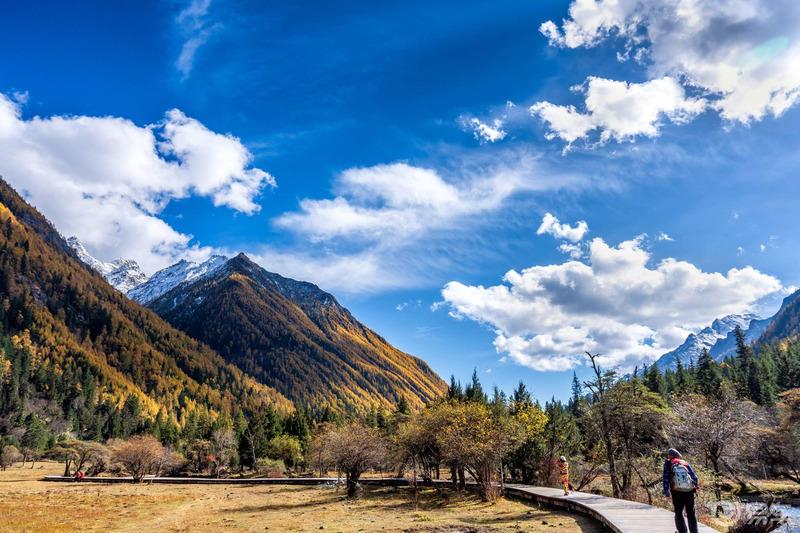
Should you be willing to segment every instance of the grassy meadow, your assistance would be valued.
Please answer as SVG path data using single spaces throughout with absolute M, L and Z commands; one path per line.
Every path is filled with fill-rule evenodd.
M 35 468 L 14 466 L 0 473 L 0 514 L 3 532 L 100 531 L 171 531 L 175 532 L 210 531 L 319 531 L 350 532 L 365 531 L 454 533 L 523 531 L 530 532 L 598 532 L 602 529 L 589 519 L 506 499 L 491 503 L 483 502 L 475 496 L 430 489 L 421 492 L 416 503 L 409 489 L 385 488 L 367 489 L 359 500 L 347 500 L 342 489 L 319 487 L 272 486 L 176 485 L 119 484 L 109 485 L 43 482 L 39 479 L 46 474 L 60 474 L 64 467 L 55 463 L 38 463 Z

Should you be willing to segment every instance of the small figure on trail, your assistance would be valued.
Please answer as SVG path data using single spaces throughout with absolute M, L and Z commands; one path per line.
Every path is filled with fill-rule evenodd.
M 81 470 L 79 470 L 75 472 L 74 477 L 75 481 L 79 482 L 83 480 L 85 476 L 84 472 Z
M 569 465 L 567 461 L 565 456 L 560 456 L 558 462 L 561 481 L 563 485 L 564 491 L 565 496 L 569 495 L 570 491 L 569 474 Z
M 689 463 L 682 459 L 680 453 L 672 447 L 667 453 L 668 457 L 664 464 L 663 473 L 663 491 L 665 498 L 671 496 L 675 514 L 675 524 L 679 533 L 697 533 L 698 529 L 695 511 L 695 494 L 699 486 L 698 478 Z M 686 520 L 684 520 L 684 510 L 686 514 Z

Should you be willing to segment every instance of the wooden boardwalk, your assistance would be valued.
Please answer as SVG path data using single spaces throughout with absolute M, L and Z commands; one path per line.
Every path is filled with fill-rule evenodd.
M 517 484 L 504 484 L 507 497 L 540 503 L 545 505 L 586 515 L 596 520 L 615 533 L 675 533 L 673 513 L 663 509 L 645 504 L 607 497 L 589 493 L 575 492 L 566 497 L 560 489 Z M 279 485 L 316 485 L 336 482 L 336 478 L 261 478 L 237 479 L 160 477 L 144 479 L 144 483 L 167 484 L 208 484 L 251 485 L 265 484 Z M 361 484 L 376 486 L 403 486 L 408 484 L 408 480 L 403 478 L 366 478 L 361 480 Z M 131 477 L 86 477 L 81 483 L 132 483 Z M 53 476 L 44 476 L 43 481 L 74 482 L 73 477 Z M 712 528 L 699 524 L 699 533 L 716 533 Z M 450 485 L 450 481 L 436 480 L 436 485 Z
M 568 496 L 563 496 L 563 490 L 519 484 L 505 484 L 506 496 L 539 502 L 551 506 L 585 514 L 599 521 L 612 531 L 619 533 L 672 533 L 676 531 L 673 513 L 664 509 L 640 503 L 576 491 Z M 698 523 L 699 533 L 715 533 L 716 530 Z

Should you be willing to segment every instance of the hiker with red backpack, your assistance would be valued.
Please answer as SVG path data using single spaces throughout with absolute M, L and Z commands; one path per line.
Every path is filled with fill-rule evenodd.
M 680 453 L 672 447 L 667 453 L 668 457 L 664 464 L 663 473 L 663 493 L 666 498 L 671 496 L 675 514 L 675 523 L 679 533 L 697 533 L 698 529 L 695 511 L 695 495 L 699 485 L 698 478 L 689 463 L 682 459 Z M 683 518 L 684 510 L 686 514 L 686 522 Z

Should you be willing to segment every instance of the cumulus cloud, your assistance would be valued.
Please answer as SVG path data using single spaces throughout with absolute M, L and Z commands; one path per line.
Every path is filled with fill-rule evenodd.
M 467 121 L 467 126 L 471 129 L 476 140 L 483 142 L 488 142 L 493 143 L 502 140 L 506 137 L 506 133 L 503 129 L 503 119 L 492 119 L 491 124 L 483 122 L 477 118 L 472 118 Z
M 687 97 L 683 88 L 676 80 L 666 77 L 642 83 L 630 83 L 595 77 L 589 77 L 585 89 L 585 113 L 572 106 L 556 105 L 549 102 L 539 102 L 530 107 L 531 114 L 539 117 L 549 126 L 548 139 L 559 138 L 570 144 L 580 139 L 588 138 L 591 132 L 598 130 L 600 144 L 610 140 L 623 141 L 630 140 L 638 136 L 654 137 L 658 136 L 663 118 L 677 124 L 684 123 L 703 111 L 706 105 L 705 100 Z
M 664 232 L 660 232 L 656 237 L 658 241 L 670 242 L 674 242 L 674 238 L 671 237 L 671 236 Z
M 188 78 L 193 68 L 197 52 L 209 39 L 218 26 L 210 22 L 208 14 L 212 0 L 192 0 L 177 15 L 175 22 L 184 40 L 178 57 L 175 64 L 183 79 Z
M 177 110 L 170 110 L 158 124 L 139 126 L 126 119 L 113 117 L 62 116 L 23 118 L 21 105 L 0 93 L 0 174 L 49 217 L 65 235 L 78 235 L 92 253 L 105 260 L 132 255 L 148 273 L 167 265 L 177 257 L 192 251 L 187 248 L 192 237 L 178 232 L 157 216 L 170 200 L 196 195 L 210 198 L 216 206 L 225 206 L 250 215 L 260 210 L 254 199 L 265 187 L 275 186 L 275 179 L 265 171 L 251 166 L 252 156 L 238 138 L 210 131 L 202 124 Z
M 705 326 L 717 317 L 745 311 L 761 299 L 784 289 L 780 281 L 751 267 L 734 268 L 725 273 L 705 272 L 688 262 L 669 257 L 651 266 L 651 255 L 643 246 L 643 237 L 611 246 L 599 237 L 589 243 L 586 262 L 572 260 L 561 264 L 530 267 L 520 272 L 512 270 L 505 275 L 502 284 L 488 287 L 466 285 L 455 280 L 445 285 L 441 296 L 453 315 L 487 324 L 495 330 L 495 347 L 498 352 L 520 364 L 538 370 L 564 370 L 578 365 L 585 350 L 600 352 L 606 365 L 627 368 L 653 360 L 681 342 L 690 331 Z
M 571 48 L 592 47 L 609 40 L 623 43 L 623 50 L 617 55 L 622 60 L 632 59 L 646 65 L 650 79 L 663 79 L 667 76 L 703 93 L 713 109 L 725 120 L 743 123 L 762 119 L 768 115 L 779 117 L 800 98 L 800 4 L 794 0 L 655 0 L 644 2 L 637 0 L 572 0 L 567 18 L 559 25 L 552 21 L 544 22 L 539 29 L 554 46 Z
M 537 230 L 537 235 L 549 234 L 558 239 L 566 240 L 575 243 L 581 241 L 589 230 L 587 222 L 583 221 L 579 221 L 574 227 L 566 223 L 562 224 L 557 217 L 548 212 L 543 217 L 541 224 Z M 572 251 L 572 248 L 568 247 L 561 251 Z

